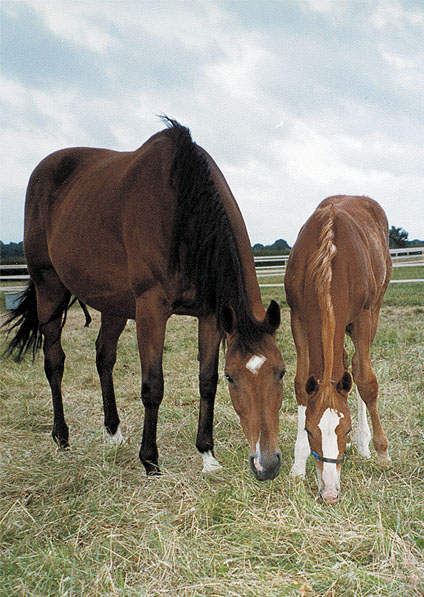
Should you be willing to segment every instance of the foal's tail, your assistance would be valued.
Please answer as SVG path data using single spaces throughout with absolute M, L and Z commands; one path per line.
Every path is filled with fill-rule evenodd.
M 25 290 L 17 307 L 11 310 L 11 313 L 4 323 L 1 327 L 8 327 L 7 336 L 16 329 L 15 333 L 4 352 L 3 356 L 9 357 L 16 353 L 15 361 L 21 361 L 23 357 L 28 351 L 32 351 L 33 359 L 42 344 L 42 336 L 38 321 L 36 291 L 34 283 L 31 279 Z

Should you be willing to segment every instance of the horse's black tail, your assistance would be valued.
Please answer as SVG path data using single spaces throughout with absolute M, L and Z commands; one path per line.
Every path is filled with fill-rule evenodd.
M 42 343 L 42 335 L 40 330 L 37 309 L 36 289 L 32 280 L 30 280 L 25 290 L 17 307 L 11 310 L 11 313 L 5 322 L 1 327 L 8 327 L 8 335 L 17 328 L 16 333 L 10 341 L 3 355 L 8 357 L 16 353 L 15 360 L 20 361 L 27 352 L 31 350 L 34 358 Z

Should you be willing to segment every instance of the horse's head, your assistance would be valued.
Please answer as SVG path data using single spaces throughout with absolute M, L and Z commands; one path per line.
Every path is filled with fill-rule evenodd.
M 305 426 L 312 454 L 315 458 L 320 494 L 326 503 L 333 504 L 339 500 L 341 464 L 344 460 L 346 446 L 351 428 L 351 418 L 347 400 L 348 393 L 352 384 L 350 373 L 346 372 L 338 382 L 332 380 L 326 384 L 316 380 L 313 376 L 308 379 L 306 386 L 306 390 L 309 396 L 308 404 L 305 414 Z
M 240 418 L 241 424 L 250 446 L 250 466 L 257 480 L 262 481 L 272 479 L 278 475 L 281 463 L 281 454 L 278 446 L 279 412 L 282 401 L 283 380 L 285 368 L 281 355 L 275 341 L 275 334 L 280 322 L 280 311 L 277 303 L 272 301 L 266 313 L 265 319 L 260 326 L 266 330 L 258 340 L 256 350 L 251 346 L 247 349 L 240 336 L 236 313 L 231 307 L 225 307 L 223 314 L 223 325 L 226 333 L 227 347 L 225 365 L 225 376 L 228 382 L 231 399 L 234 407 Z

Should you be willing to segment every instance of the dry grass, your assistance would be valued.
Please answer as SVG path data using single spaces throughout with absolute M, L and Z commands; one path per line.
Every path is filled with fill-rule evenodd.
M 64 382 L 66 413 L 71 435 L 71 450 L 57 453 L 50 436 L 52 418 L 49 389 L 43 373 L 42 360 L 3 364 L 1 375 L 0 584 L 0 595 L 127 596 L 283 596 L 287 595 L 352 596 L 421 595 L 423 591 L 424 505 L 423 463 L 424 433 L 423 383 L 424 308 L 385 305 L 373 353 L 375 368 L 381 384 L 381 416 L 391 444 L 392 468 L 384 469 L 375 460 L 365 461 L 353 449 L 342 473 L 343 498 L 336 507 L 325 506 L 317 497 L 314 464 L 309 462 L 306 482 L 289 479 L 296 429 L 296 408 L 293 390 L 295 356 L 289 328 L 287 306 L 283 305 L 283 323 L 278 338 L 288 369 L 280 426 L 283 463 L 280 477 L 262 485 L 253 479 L 247 467 L 247 445 L 223 381 L 219 385 L 216 412 L 216 455 L 225 469 L 209 477 L 201 474 L 201 460 L 194 447 L 197 417 L 196 322 L 188 318 L 172 318 L 168 328 L 165 355 L 166 391 L 160 414 L 158 439 L 163 476 L 147 480 L 138 459 L 143 414 L 139 398 L 140 378 L 134 326 L 127 327 L 121 339 L 115 378 L 122 428 L 128 442 L 116 449 L 103 444 L 101 397 L 94 364 L 94 341 L 98 324 L 97 315 L 90 330 L 83 329 L 83 314 L 76 308 L 71 310 L 64 337 L 67 364 Z

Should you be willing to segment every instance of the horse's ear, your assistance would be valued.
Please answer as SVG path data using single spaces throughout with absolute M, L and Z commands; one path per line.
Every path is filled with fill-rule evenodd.
M 280 309 L 278 304 L 275 300 L 271 300 L 270 304 L 267 310 L 265 319 L 272 330 L 274 332 L 277 330 L 280 324 Z
M 312 377 L 309 377 L 306 383 L 306 391 L 308 395 L 311 395 L 317 391 L 319 387 L 318 382 L 314 376 L 310 376 Z
M 221 318 L 223 327 L 225 332 L 230 335 L 237 331 L 237 317 L 234 310 L 232 306 L 226 304 L 222 309 L 221 314 Z
M 349 392 L 352 386 L 352 378 L 349 372 L 345 371 L 342 378 L 341 379 L 338 383 L 337 385 L 337 389 L 340 393 L 342 391 Z

